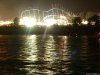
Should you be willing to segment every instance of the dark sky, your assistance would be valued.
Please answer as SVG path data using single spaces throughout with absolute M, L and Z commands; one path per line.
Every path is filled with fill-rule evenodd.
M 10 19 L 16 16 L 20 16 L 21 11 L 25 10 L 26 9 L 38 8 L 40 9 L 47 10 L 51 8 L 52 7 L 58 7 L 66 9 L 69 9 L 71 11 L 80 11 L 78 12 L 83 11 L 100 11 L 100 0 L 0 0 L 0 20 L 2 19 L 6 19 L 10 18 Z

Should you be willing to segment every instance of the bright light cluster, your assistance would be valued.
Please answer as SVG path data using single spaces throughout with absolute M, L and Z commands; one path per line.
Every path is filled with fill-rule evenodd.
M 35 18 L 29 17 L 24 17 L 20 19 L 20 25 L 24 25 L 28 27 L 31 27 L 35 25 L 42 25 L 42 24 L 47 26 L 51 26 L 55 24 L 60 25 L 66 25 L 67 21 L 66 17 L 64 16 L 60 16 L 58 19 L 56 18 L 51 17 L 53 18 L 47 18 L 42 22 L 38 22 Z
M 86 20 L 82 20 L 82 24 L 87 25 L 88 23 L 88 21 Z
M 28 26 L 26 27 L 31 27 L 37 25 L 44 25 L 48 27 L 49 27 L 56 24 L 57 25 L 67 25 L 72 24 L 72 18 L 75 17 L 75 14 L 72 14 L 65 11 L 61 9 L 55 8 L 51 9 L 47 11 L 43 11 L 38 9 L 32 9 L 23 11 L 21 14 L 20 24 L 23 25 Z M 82 20 L 82 24 L 85 25 L 89 24 L 88 23 L 88 21 L 84 20 Z
M 13 23 L 12 21 L 0 21 L 0 25 L 7 25 Z
M 56 24 L 59 25 L 68 25 L 68 21 L 66 17 L 66 16 L 59 15 L 61 16 L 57 15 L 56 16 L 54 15 L 51 15 L 47 16 L 44 20 L 44 24 L 48 26 L 51 26 Z
M 57 23 L 58 22 L 54 19 L 46 19 L 44 22 L 45 25 L 50 26 L 51 26 Z
M 59 25 L 68 25 L 69 23 L 69 19 L 70 21 L 69 17 L 70 18 L 74 15 L 70 15 L 69 12 L 67 12 L 61 9 L 55 8 L 51 9 L 47 11 L 43 11 L 38 9 L 31 9 L 23 11 L 22 10 L 20 24 L 23 25 L 28 26 L 26 27 L 30 27 L 36 25 L 40 25 L 51 26 L 56 24 Z
M 23 25 L 28 26 L 26 27 L 31 27 L 35 25 L 36 25 L 36 19 L 34 18 L 28 17 L 24 17 L 20 19 L 20 24 Z

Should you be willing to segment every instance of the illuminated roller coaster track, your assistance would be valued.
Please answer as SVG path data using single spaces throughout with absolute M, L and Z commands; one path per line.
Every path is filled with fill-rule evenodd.
M 69 25 L 67 24 L 71 21 L 72 17 L 76 16 L 74 14 L 70 14 L 70 13 L 65 11 L 61 9 L 55 8 L 53 8 L 47 11 L 43 11 L 38 9 L 33 9 L 22 11 L 21 16 L 20 24 L 28 26 L 39 25 L 47 25 L 48 26 L 56 24 L 59 25 Z

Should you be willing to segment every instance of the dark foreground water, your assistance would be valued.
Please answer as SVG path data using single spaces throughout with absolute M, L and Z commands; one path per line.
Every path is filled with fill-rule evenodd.
M 72 36 L 55 36 L 47 35 L 49 36 L 43 35 L 0 35 L 0 75 L 90 75 L 86 73 L 100 73 L 100 39 L 95 38 L 87 36 L 82 36 L 78 37 Z

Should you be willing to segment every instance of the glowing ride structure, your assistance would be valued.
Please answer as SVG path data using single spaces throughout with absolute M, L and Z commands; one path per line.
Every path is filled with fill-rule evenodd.
M 71 26 L 73 17 L 76 17 L 76 15 L 72 13 L 64 11 L 64 10 L 56 8 L 54 8 L 47 11 L 43 11 L 38 9 L 31 9 L 22 11 L 21 15 L 20 16 L 20 20 L 19 24 L 22 25 L 27 26 L 25 27 L 30 27 L 38 25 L 39 26 L 48 26 L 49 27 L 55 25 L 69 25 L 70 24 Z M 1 27 L 3 25 L 7 25 L 13 23 L 12 21 L 0 21 L 0 23 Z M 82 24 L 87 25 L 88 23 L 88 21 L 84 20 L 82 20 Z
M 36 19 L 35 18 L 27 17 L 22 17 L 24 18 L 20 19 L 20 24 L 22 24 L 28 27 L 33 27 L 31 26 L 36 25 Z
M 26 10 L 21 13 L 20 25 L 24 25 L 28 27 L 31 27 L 36 25 L 43 26 L 43 25 L 47 26 L 51 26 L 56 24 L 57 25 L 68 25 L 74 15 L 70 14 L 70 13 L 65 11 L 61 9 L 56 8 L 52 8 L 54 9 L 51 9 L 47 11 L 43 11 L 38 9 L 34 9 Z
M 67 25 L 68 23 L 68 21 L 66 17 L 64 16 L 53 15 L 49 15 L 45 17 L 44 16 L 43 22 L 44 20 L 44 24 L 50 26 L 55 24 L 60 25 Z
M 36 9 L 29 9 L 31 10 L 26 10 L 21 13 L 20 24 L 20 25 L 24 25 L 28 27 L 31 27 L 39 24 L 40 22 L 40 16 L 41 18 L 40 13 L 41 15 L 43 11 Z

